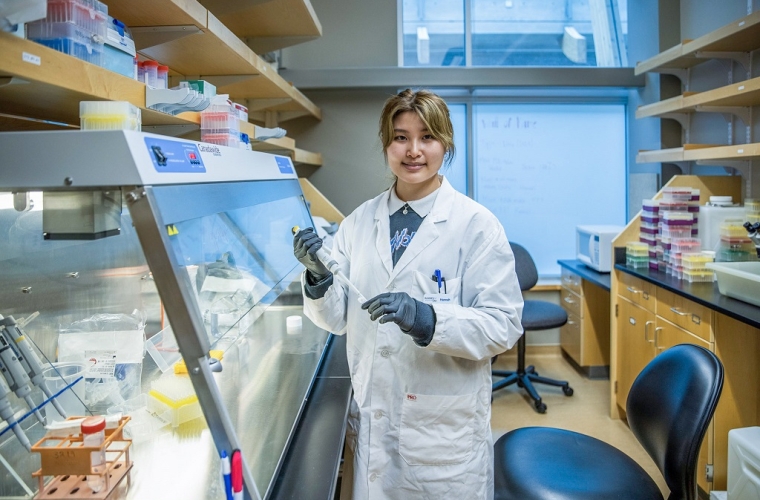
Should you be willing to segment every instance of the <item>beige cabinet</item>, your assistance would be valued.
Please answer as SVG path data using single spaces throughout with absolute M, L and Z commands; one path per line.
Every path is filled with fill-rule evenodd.
M 564 354 L 568 357 L 590 377 L 600 377 L 608 375 L 609 355 L 610 295 L 608 291 L 582 278 L 568 269 L 562 268 L 560 302 L 568 315 L 568 321 L 560 330 L 560 344 Z
M 686 343 L 699 345 L 714 352 L 712 321 L 712 310 L 683 297 L 626 273 L 619 273 L 620 284 L 617 305 L 617 373 L 616 402 L 622 414 L 625 410 L 627 398 L 634 380 L 645 366 L 661 352 L 676 345 Z M 714 424 L 711 423 L 700 450 L 697 471 L 697 483 L 705 492 L 712 489 L 706 473 L 708 464 L 714 464 Z

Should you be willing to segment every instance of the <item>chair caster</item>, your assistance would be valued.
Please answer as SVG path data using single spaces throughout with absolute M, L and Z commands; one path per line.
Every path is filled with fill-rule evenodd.
M 534 406 L 536 411 L 540 414 L 544 414 L 545 413 L 547 409 L 547 405 L 542 402 L 541 400 L 534 402 Z
M 563 393 L 567 396 L 572 396 L 574 392 L 572 388 L 568 385 L 569 386 L 563 386 L 562 389 Z

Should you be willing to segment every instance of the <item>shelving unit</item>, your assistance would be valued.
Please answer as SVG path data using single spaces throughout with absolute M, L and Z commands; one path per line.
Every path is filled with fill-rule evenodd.
M 109 14 L 122 21 L 132 29 L 138 52 L 144 56 L 169 66 L 174 76 L 180 75 L 205 79 L 217 86 L 217 93 L 228 94 L 233 100 L 248 99 L 263 105 L 261 109 L 255 109 L 253 118 L 263 122 L 274 115 L 276 123 L 302 116 L 311 116 L 321 120 L 321 111 L 299 91 L 286 81 L 213 14 L 195 0 L 108 0 Z
M 235 5 L 243 2 L 231 2 L 227 0 L 205 0 L 201 2 L 211 11 L 215 13 L 228 28 L 239 37 L 247 41 L 248 45 L 257 53 L 261 54 L 318 38 L 322 33 L 322 28 L 309 0 L 270 0 L 258 3 L 250 2 L 255 5 L 241 8 Z M 287 16 L 283 16 L 282 12 L 287 12 Z
M 682 95 L 639 107 L 635 114 L 637 118 L 654 117 L 676 119 L 685 131 L 684 147 L 650 151 L 639 151 L 636 163 L 663 162 L 719 161 L 727 162 L 757 159 L 760 143 L 750 143 L 753 127 L 750 108 L 760 104 L 760 77 L 750 78 L 750 52 L 760 48 L 760 10 L 694 40 L 688 40 L 638 64 L 634 72 L 638 75 L 648 72 L 668 73 L 679 76 L 686 90 Z M 732 115 L 739 118 L 746 128 L 747 144 L 719 145 L 689 144 L 690 114 L 697 112 L 721 113 L 728 117 Z M 747 71 L 747 80 L 702 92 L 689 92 L 690 68 L 709 59 L 730 59 L 740 63 Z
M 758 48 L 760 39 L 760 10 L 753 13 L 703 36 L 693 40 L 687 40 L 651 58 L 637 64 L 635 70 L 635 74 L 639 75 L 649 72 L 656 72 L 673 73 L 673 69 L 686 69 L 697 65 L 711 58 L 716 58 L 719 52 L 729 53 L 748 52 Z
M 133 27 L 140 54 L 170 66 L 174 81 L 184 78 L 203 78 L 216 85 L 218 93 L 227 93 L 234 100 L 248 104 L 250 120 L 272 127 L 293 118 L 307 115 L 321 120 L 321 111 L 298 90 L 279 76 L 273 68 L 256 54 L 205 7 L 194 0 L 112 0 L 107 2 L 110 14 Z M 151 132 L 184 135 L 197 129 L 200 123 L 199 113 L 184 113 L 174 116 L 146 109 L 144 84 L 30 41 L 0 31 L 0 131 L 21 130 L 45 130 L 79 127 L 79 102 L 85 100 L 112 100 L 127 101 L 142 109 L 142 122 L 145 127 L 154 127 Z M 297 162 L 316 168 L 321 165 L 321 155 L 296 149 L 294 139 L 286 138 L 254 143 L 253 149 L 287 155 Z M 312 11 L 308 0 L 280 0 L 270 2 L 267 12 L 271 18 L 277 8 L 299 11 L 298 2 L 304 5 L 299 9 Z M 307 26 L 283 33 L 312 33 Z M 241 124 L 241 130 L 251 135 L 253 124 Z M 267 28 L 268 36 L 275 36 L 277 25 Z M 319 25 L 314 15 L 312 24 Z

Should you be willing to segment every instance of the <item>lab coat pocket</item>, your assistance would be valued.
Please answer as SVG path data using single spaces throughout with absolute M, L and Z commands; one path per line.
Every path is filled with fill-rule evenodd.
M 406 394 L 402 406 L 399 445 L 400 456 L 410 465 L 452 465 L 466 462 L 473 451 L 474 433 L 472 425 L 476 415 L 476 393 L 456 396 L 412 394 Z
M 432 274 L 429 276 L 415 270 L 414 275 L 414 283 L 412 292 L 412 296 L 417 299 L 426 303 L 449 304 L 461 305 L 460 290 L 461 278 L 445 278 L 445 285 L 444 283 L 439 291 L 437 283 L 431 279 Z

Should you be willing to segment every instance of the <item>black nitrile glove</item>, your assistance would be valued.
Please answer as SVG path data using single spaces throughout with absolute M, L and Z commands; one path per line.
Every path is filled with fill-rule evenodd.
M 317 235 L 312 228 L 306 228 L 296 233 L 293 241 L 295 257 L 303 264 L 312 275 L 313 280 L 315 284 L 327 278 L 332 273 L 319 260 L 316 255 L 317 251 L 322 247 L 322 241 Z
M 400 327 L 401 331 L 411 336 L 416 343 L 421 346 L 428 346 L 433 337 L 435 324 L 435 315 L 433 307 L 414 299 L 404 292 L 386 292 L 375 297 L 362 304 L 362 309 L 368 310 L 372 321 L 379 319 L 379 323 L 395 322 Z

